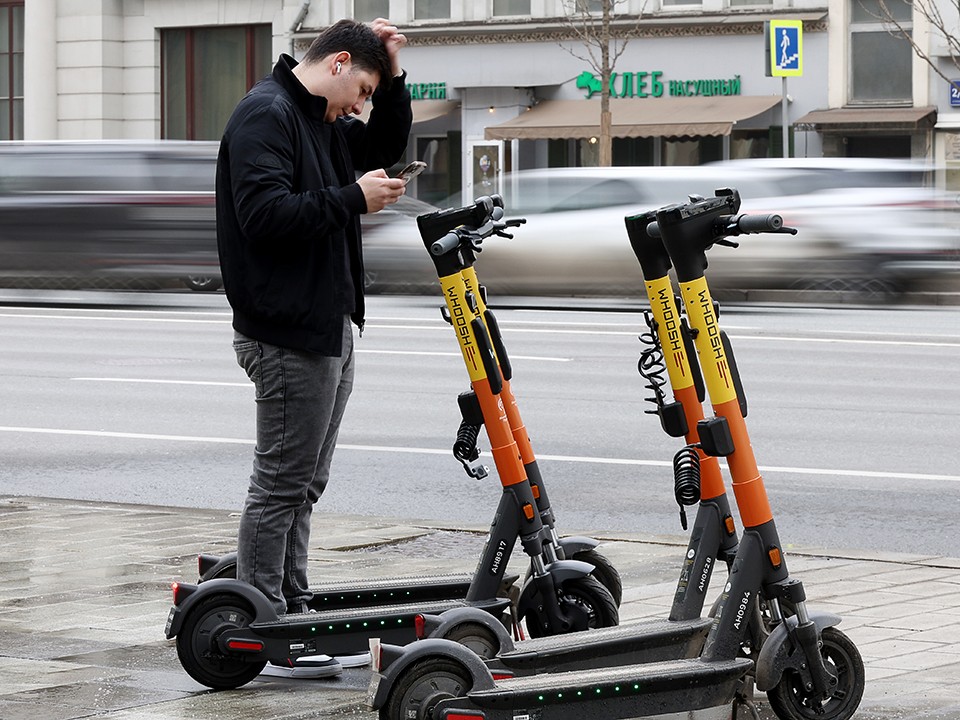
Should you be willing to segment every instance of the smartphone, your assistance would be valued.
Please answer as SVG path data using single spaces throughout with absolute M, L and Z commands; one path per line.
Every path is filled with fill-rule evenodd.
M 413 161 L 401 170 L 396 177 L 404 180 L 405 184 L 425 170 L 427 166 L 423 161 Z

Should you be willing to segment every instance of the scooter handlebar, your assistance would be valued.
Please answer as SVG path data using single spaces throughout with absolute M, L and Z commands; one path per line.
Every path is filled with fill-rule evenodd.
M 778 232 L 783 228 L 783 221 L 781 216 L 777 214 L 753 215 L 747 215 L 745 214 L 732 217 L 727 222 L 726 232 L 733 232 L 738 234 Z M 787 233 L 792 230 L 788 228 Z M 793 230 L 793 234 L 797 231 Z
M 432 255 L 439 256 L 452 251 L 459 246 L 461 239 L 459 235 L 456 231 L 451 231 L 430 245 L 430 251 Z

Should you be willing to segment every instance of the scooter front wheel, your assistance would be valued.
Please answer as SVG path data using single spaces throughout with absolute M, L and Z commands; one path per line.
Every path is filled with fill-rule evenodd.
M 435 720 L 435 708 L 439 702 L 446 699 L 465 696 L 473 685 L 468 671 L 459 663 L 446 658 L 428 657 L 413 664 L 402 673 L 388 695 L 384 704 L 379 711 L 379 720 Z
M 542 602 L 525 603 L 522 596 L 519 605 L 529 608 L 525 614 L 527 630 L 530 637 L 541 637 L 550 635 L 618 625 L 619 621 L 618 609 L 609 591 L 594 577 L 589 575 L 564 581 L 557 590 L 557 594 L 561 610 L 571 622 L 570 626 L 563 631 L 552 630 L 550 619 L 545 616 L 545 609 Z M 530 589 L 535 587 L 531 584 L 526 587 Z
M 844 633 L 833 627 L 826 627 L 821 634 L 822 647 L 820 651 L 827 665 L 837 676 L 838 682 L 830 697 L 824 700 L 816 697 L 805 688 L 801 676 L 795 671 L 786 671 L 777 686 L 767 692 L 772 710 L 782 720 L 848 720 L 853 717 L 861 700 L 865 684 L 864 666 L 859 652 L 855 645 Z
M 621 605 L 623 588 L 620 574 L 607 557 L 595 549 L 586 549 L 575 553 L 571 559 L 584 562 L 594 566 L 591 575 L 601 583 L 609 592 L 617 608 Z
M 254 613 L 247 603 L 235 595 L 217 594 L 201 600 L 186 616 L 176 639 L 178 656 L 183 667 L 194 680 L 213 689 L 234 689 L 249 682 L 259 675 L 265 665 L 265 661 L 250 661 L 225 655 L 219 650 L 218 642 L 223 633 L 248 626 L 253 619 Z

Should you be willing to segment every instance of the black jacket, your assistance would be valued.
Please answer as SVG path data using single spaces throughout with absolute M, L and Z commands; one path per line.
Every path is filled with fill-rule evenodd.
M 412 122 L 410 96 L 402 77 L 394 79 L 389 90 L 378 89 L 372 96 L 373 107 L 367 124 L 355 118 L 339 118 L 333 123 L 324 123 L 327 99 L 309 94 L 292 72 L 297 61 L 282 54 L 271 74 L 256 84 L 237 106 L 225 128 L 217 165 L 216 192 L 218 249 L 225 290 L 233 311 L 233 326 L 240 333 L 271 344 L 334 356 L 341 353 L 343 315 L 349 313 L 361 328 L 364 314 L 362 257 L 359 216 L 367 211 L 362 189 L 355 183 L 356 173 L 392 166 L 403 157 Z

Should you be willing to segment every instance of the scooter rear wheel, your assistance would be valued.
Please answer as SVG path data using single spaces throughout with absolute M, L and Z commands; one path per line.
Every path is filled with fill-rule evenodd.
M 466 647 L 484 659 L 490 659 L 496 656 L 500 650 L 500 644 L 493 631 L 476 622 L 464 622 L 453 627 L 442 637 L 458 643 Z
M 434 720 L 436 704 L 445 699 L 465 696 L 473 686 L 469 672 L 459 663 L 447 658 L 427 657 L 411 665 L 397 680 L 379 711 L 379 720 Z
M 855 645 L 844 633 L 833 627 L 827 627 L 822 631 L 821 638 L 822 642 L 821 653 L 827 665 L 838 676 L 838 683 L 831 697 L 821 702 L 805 689 L 798 673 L 790 670 L 786 671 L 777 686 L 768 692 L 768 699 L 775 714 L 782 720 L 848 720 L 853 717 L 859 705 L 865 685 L 864 666 L 859 652 Z
M 595 577 L 587 576 L 566 580 L 557 590 L 560 607 L 571 615 L 575 620 L 572 626 L 562 632 L 573 632 L 596 628 L 616 626 L 619 622 L 618 609 L 609 591 Z M 543 617 L 542 602 L 525 603 L 521 596 L 520 605 L 531 608 L 524 614 L 529 637 L 541 637 L 559 633 L 551 632 L 547 619 Z M 532 588 L 533 584 L 528 584 L 527 588 Z
M 217 594 L 204 599 L 197 604 L 184 619 L 182 627 L 176 638 L 178 656 L 183 667 L 194 680 L 213 689 L 234 689 L 249 682 L 259 675 L 265 665 L 265 661 L 250 661 L 225 655 L 219 649 L 217 640 L 226 632 L 248 626 L 254 617 L 252 609 L 241 599 L 231 594 Z

